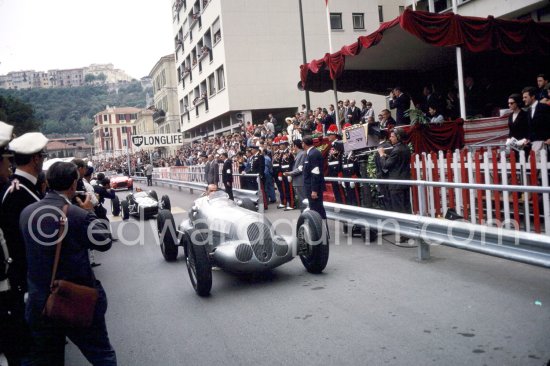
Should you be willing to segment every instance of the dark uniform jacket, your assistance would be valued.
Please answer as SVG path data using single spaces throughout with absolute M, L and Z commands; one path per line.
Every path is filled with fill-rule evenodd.
M 541 102 L 537 103 L 533 117 L 531 117 L 531 110 L 529 109 L 527 110 L 529 125 L 529 141 L 544 141 L 550 138 L 550 106 L 549 106 Z
M 325 188 L 325 183 L 323 171 L 324 168 L 323 163 L 323 158 L 320 152 L 313 146 L 306 154 L 303 167 L 304 184 L 304 188 L 307 196 L 310 197 L 312 192 L 316 192 L 320 197 Z
M 27 266 L 24 242 L 21 234 L 19 230 L 20 215 L 24 208 L 38 201 L 39 201 L 39 194 L 34 184 L 26 178 L 15 173 L 12 178 L 19 180 L 19 189 L 7 190 L 3 192 L 0 205 L 0 228 L 2 228 L 7 245 L 9 254 L 13 261 L 9 268 L 8 278 L 13 289 L 20 287 L 21 291 L 25 292 L 27 287 L 26 276 L 27 278 Z
M 265 178 L 265 160 L 263 156 L 264 155 L 259 152 L 252 156 L 251 168 L 250 173 L 253 174 L 259 174 L 260 178 L 263 179 Z

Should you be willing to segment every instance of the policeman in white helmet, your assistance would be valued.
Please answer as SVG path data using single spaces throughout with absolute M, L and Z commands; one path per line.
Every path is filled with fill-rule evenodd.
M 14 139 L 9 144 L 9 148 L 14 154 L 13 158 L 16 168 L 9 186 L 2 194 L 0 198 L 0 228 L 3 232 L 11 261 L 8 276 L 10 287 L 3 305 L 9 308 L 9 323 L 3 330 L 6 334 L 7 344 L 4 349 L 9 364 L 18 364 L 24 355 L 25 349 L 26 332 L 24 315 L 25 311 L 24 296 L 27 291 L 27 266 L 25 245 L 19 227 L 19 217 L 24 208 L 39 200 L 40 195 L 36 186 L 38 174 L 42 171 L 42 166 L 46 155 L 44 150 L 49 140 L 42 134 L 37 132 L 31 132 Z

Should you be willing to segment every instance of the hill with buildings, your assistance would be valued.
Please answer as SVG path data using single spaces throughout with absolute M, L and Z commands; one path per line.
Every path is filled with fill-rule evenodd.
M 112 85 L 94 85 L 66 88 L 34 89 L 24 89 L 20 90 L 8 89 L 0 89 L 0 95 L 6 100 L 16 100 L 32 106 L 34 113 L 34 117 L 41 125 L 40 131 L 46 134 L 75 134 L 88 133 L 92 131 L 94 114 L 104 110 L 106 106 L 134 107 L 145 108 L 148 95 L 152 95 L 151 88 L 144 89 L 139 81 L 132 82 Z

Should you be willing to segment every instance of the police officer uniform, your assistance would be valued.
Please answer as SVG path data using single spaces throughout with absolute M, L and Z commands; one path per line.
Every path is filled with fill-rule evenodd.
M 24 208 L 33 203 L 40 201 L 40 194 L 36 186 L 38 171 L 41 171 L 45 155 L 43 151 L 47 144 L 48 140 L 42 133 L 32 132 L 23 135 L 11 141 L 8 148 L 14 152 L 16 162 L 21 162 L 11 178 L 11 184 L 1 193 L 0 212 L 0 228 L 3 232 L 11 262 L 8 273 L 8 279 L 11 289 L 4 294 L 2 304 L 8 309 L 10 317 L 7 324 L 1 324 L 7 334 L 7 340 L 13 342 L 4 350 L 10 364 L 17 364 L 25 351 L 28 329 L 26 325 L 24 316 L 25 312 L 24 295 L 27 290 L 27 262 L 25 246 L 19 227 L 19 217 Z M 26 170 L 33 170 L 37 175 L 30 173 Z
M 229 197 L 229 199 L 233 200 L 234 199 L 232 190 L 233 180 L 233 172 L 232 161 L 228 157 L 224 160 L 223 164 L 222 173 L 222 179 L 224 186 L 225 190 Z
M 357 160 L 353 155 L 351 151 L 350 153 L 345 154 L 342 160 L 342 172 L 344 178 L 357 178 L 359 175 L 360 166 Z M 360 202 L 359 188 L 357 183 L 353 182 L 344 182 L 342 186 L 344 187 L 346 203 L 355 206 L 359 206 Z
M 339 140 L 336 140 L 331 143 L 332 146 L 328 155 L 327 159 L 328 168 L 328 172 L 327 176 L 332 177 L 342 177 L 342 158 L 344 150 L 343 142 Z M 331 182 L 332 189 L 333 193 L 336 203 L 345 203 L 345 196 L 341 185 L 337 182 Z M 327 135 L 339 136 L 338 130 L 336 125 L 331 125 L 327 131 Z
M 281 163 L 281 151 L 279 145 L 279 139 L 277 138 L 273 141 L 273 146 L 277 148 L 273 150 L 272 167 L 272 174 L 279 193 L 279 204 L 276 208 L 284 208 L 286 204 L 285 197 L 283 190 L 282 180 Z
M 258 174 L 260 178 L 260 185 L 257 189 L 262 193 L 264 208 L 268 207 L 267 197 L 265 191 L 265 160 L 263 154 L 259 150 L 259 146 L 252 146 L 251 149 L 253 150 L 254 154 L 251 159 L 251 169 L 250 174 Z
M 285 173 L 292 171 L 294 162 L 294 157 L 288 145 L 288 141 L 283 140 L 281 145 L 284 149 L 281 154 L 281 164 L 282 180 L 283 190 L 285 194 L 286 210 L 294 209 L 294 195 L 293 188 L 291 183 L 292 177 L 290 176 L 284 176 L 284 172 Z

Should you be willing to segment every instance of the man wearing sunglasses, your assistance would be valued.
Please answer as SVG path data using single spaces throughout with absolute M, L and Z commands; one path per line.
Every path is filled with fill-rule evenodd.
M 38 176 L 41 171 L 46 154 L 43 152 L 48 140 L 43 134 L 36 132 L 31 132 L 14 139 L 9 144 L 9 148 L 14 154 L 15 170 L 8 188 L 2 192 L 0 199 L 0 228 L 3 232 L 11 260 L 8 276 L 10 287 L 8 303 L 10 307 L 10 314 L 13 320 L 11 329 L 7 329 L 10 334 L 10 339 L 16 340 L 16 344 L 19 348 L 19 352 L 14 357 L 10 362 L 10 355 L 6 355 L 10 364 L 18 365 L 17 356 L 21 357 L 24 351 L 25 335 L 26 331 L 24 317 L 24 295 L 27 290 L 27 265 L 25 247 L 19 227 L 19 217 L 24 208 L 31 204 L 40 200 L 36 185 Z M 10 347 L 14 352 L 18 350 Z

